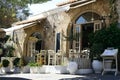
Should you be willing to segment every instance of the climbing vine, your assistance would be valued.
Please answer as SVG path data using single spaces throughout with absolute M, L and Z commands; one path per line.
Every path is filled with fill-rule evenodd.
M 116 5 L 116 1 L 118 0 L 109 0 L 110 8 L 110 21 L 113 23 L 117 23 L 118 19 L 118 15 Z

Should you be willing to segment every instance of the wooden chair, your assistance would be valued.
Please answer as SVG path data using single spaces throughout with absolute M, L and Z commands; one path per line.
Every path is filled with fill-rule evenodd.
M 41 50 L 39 54 L 37 54 L 37 63 L 43 65 L 44 64 L 45 66 L 47 57 L 46 55 L 47 51 L 45 50 Z

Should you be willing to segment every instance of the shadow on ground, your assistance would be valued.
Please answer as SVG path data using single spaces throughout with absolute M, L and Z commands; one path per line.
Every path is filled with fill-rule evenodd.
M 84 77 L 80 77 L 70 78 L 64 78 L 59 80 L 120 80 L 120 75 L 119 73 L 116 77 L 114 74 L 106 74 L 102 76 L 101 74 L 91 74 L 87 75 L 84 75 Z
M 31 80 L 29 79 L 22 78 L 16 77 L 0 77 L 0 80 Z

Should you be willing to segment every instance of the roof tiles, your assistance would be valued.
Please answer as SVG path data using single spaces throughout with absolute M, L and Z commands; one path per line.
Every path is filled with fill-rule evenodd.
M 60 6 L 72 3 L 77 1 L 79 0 L 66 0 L 66 1 L 58 3 L 57 6 Z

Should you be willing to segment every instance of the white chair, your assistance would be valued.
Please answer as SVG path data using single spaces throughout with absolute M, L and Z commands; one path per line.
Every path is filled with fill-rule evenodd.
M 56 60 L 56 65 L 60 65 L 62 62 L 62 51 L 60 50 L 59 49 L 57 53 L 56 54 L 56 58 L 55 56 Z
M 76 50 L 72 49 L 70 49 L 69 52 L 69 59 L 72 60 L 73 60 L 78 57 Z
M 48 65 L 55 65 L 56 63 L 56 58 L 55 51 L 53 50 L 48 50 Z

